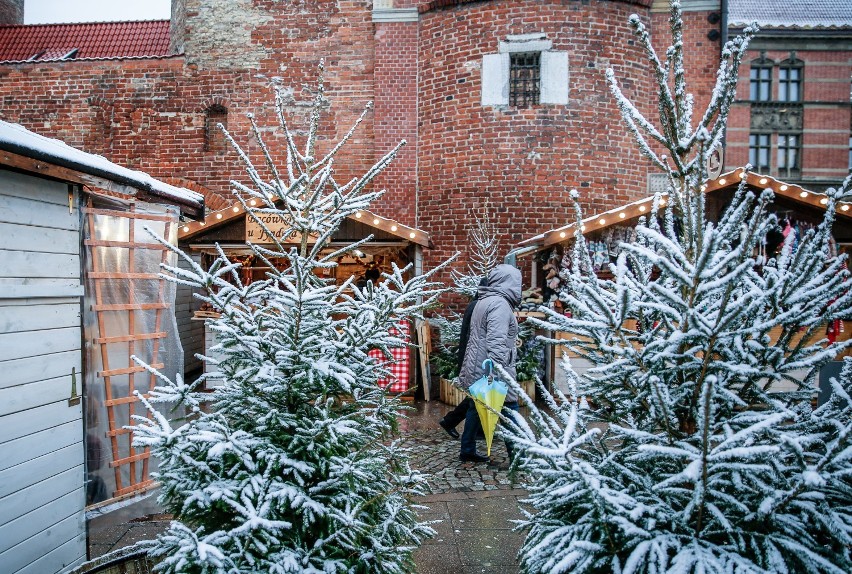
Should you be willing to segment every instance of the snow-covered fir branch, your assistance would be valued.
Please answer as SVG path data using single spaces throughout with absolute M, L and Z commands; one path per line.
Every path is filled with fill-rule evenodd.
M 265 231 L 262 215 L 283 217 L 290 229 L 267 245 L 250 245 L 253 255 L 270 268 L 265 278 L 244 285 L 236 265 L 221 251 L 208 270 L 182 254 L 189 268 L 164 267 L 164 273 L 177 282 L 203 289 L 202 299 L 222 315 L 209 323 L 217 338 L 215 367 L 222 384 L 211 393 L 198 392 L 199 381 L 190 385 L 158 373 L 158 385 L 144 402 L 151 415 L 136 418 L 135 445 L 150 447 L 160 466 L 156 477 L 162 484 L 161 504 L 176 518 L 152 551 L 162 572 L 251 572 L 292 573 L 369 572 L 401 574 L 412 570 L 412 552 L 433 531 L 417 520 L 410 497 L 424 492 L 426 478 L 409 468 L 407 450 L 393 436 L 404 406 L 377 383 L 390 374 L 384 362 L 368 355 L 375 348 L 389 358 L 391 349 L 408 345 L 395 328 L 399 322 L 421 317 L 445 290 L 434 278 L 447 263 L 414 277 L 412 265 L 387 270 L 374 285 L 359 287 L 351 280 L 338 285 L 323 278 L 341 256 L 358 247 L 330 248 L 332 235 L 346 218 L 366 208 L 381 194 L 368 185 L 400 148 L 391 151 L 366 173 L 341 185 L 335 180 L 334 159 L 355 128 L 325 153 L 318 148 L 322 108 L 327 105 L 321 75 L 305 141 L 300 143 L 286 123 L 281 94 L 276 95 L 276 110 L 287 153 L 284 167 L 263 140 L 263 132 L 251 118 L 251 130 L 263 164 L 259 166 L 230 133 L 227 137 L 245 166 L 249 183 L 233 182 L 234 195 L 246 211 Z M 156 408 L 177 401 L 192 415 L 181 425 L 170 423 Z
M 687 92 L 682 20 L 679 2 L 671 2 L 671 45 L 662 61 L 655 53 L 646 28 L 637 16 L 629 22 L 655 74 L 659 116 L 654 124 L 634 107 L 610 70 L 606 76 L 627 127 L 645 156 L 668 177 L 667 196 L 657 195 L 650 215 L 636 226 L 636 240 L 622 245 L 608 280 L 595 275 L 582 232 L 577 234 L 560 297 L 571 314 L 549 313 L 539 326 L 568 335 L 567 346 L 594 366 L 578 376 L 567 356 L 563 361 L 569 392 L 546 398 L 548 410 L 531 407 L 530 424 L 513 425 L 509 433 L 522 454 L 516 464 L 531 475 L 530 511 L 519 525 L 528 535 L 520 554 L 524 573 L 838 573 L 852 571 L 852 421 L 852 363 L 848 358 L 825 404 L 814 410 L 819 371 L 852 345 L 827 333 L 852 313 L 852 288 L 845 255 L 835 255 L 831 233 L 838 199 L 850 193 L 850 179 L 829 194 L 822 223 L 798 237 L 789 234 L 776 253 L 762 254 L 768 232 L 778 228 L 772 190 L 751 190 L 743 182 L 717 220 L 707 213 L 704 201 L 708 155 L 720 144 L 736 86 L 738 68 L 755 27 L 725 45 L 716 84 L 706 112 L 694 116 L 692 96 Z

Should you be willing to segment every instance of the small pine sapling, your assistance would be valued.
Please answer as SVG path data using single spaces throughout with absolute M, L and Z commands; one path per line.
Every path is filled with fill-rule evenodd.
M 643 23 L 634 15 L 629 24 L 648 55 L 657 80 L 659 128 L 626 99 L 611 69 L 606 74 L 627 126 L 642 151 L 667 178 L 667 193 L 656 195 L 650 217 L 637 225 L 637 241 L 624 244 L 607 280 L 595 275 L 582 234 L 576 232 L 571 269 L 565 272 L 562 296 L 571 316 L 549 312 L 541 327 L 576 336 L 566 344 L 595 366 L 580 377 L 563 358 L 568 391 L 545 396 L 548 412 L 532 407 L 528 423 L 521 420 L 508 431 L 519 448 L 518 466 L 531 475 L 529 503 L 533 509 L 520 525 L 528 534 L 520 554 L 522 570 L 529 573 L 661 574 L 666 573 L 842 573 L 852 571 L 852 363 L 847 362 L 826 405 L 812 410 L 818 370 L 852 344 L 825 339 L 826 325 L 852 316 L 852 287 L 844 256 L 831 253 L 831 233 L 837 201 L 848 196 L 850 178 L 839 189 L 827 192 L 824 221 L 795 240 L 788 236 L 778 255 L 765 259 L 757 255 L 765 236 L 778 223 L 771 212 L 772 190 L 750 191 L 743 182 L 718 222 L 709 220 L 704 203 L 708 155 L 720 145 L 737 82 L 739 65 L 754 27 L 726 44 L 708 110 L 696 119 L 685 83 L 682 18 L 679 3 L 671 2 L 672 42 L 663 63 L 657 58 Z
M 403 403 L 376 384 L 389 370 L 367 353 L 379 348 L 390 358 L 389 349 L 406 345 L 391 329 L 398 321 L 418 317 L 444 292 L 432 278 L 440 268 L 409 278 L 412 268 L 395 266 L 376 283 L 360 287 L 350 278 L 340 285 L 323 278 L 342 255 L 353 251 L 371 238 L 342 248 L 332 247 L 331 237 L 346 218 L 366 209 L 381 193 L 370 189 L 371 180 L 395 157 L 398 146 L 362 176 L 341 185 L 334 180 L 334 160 L 368 110 L 339 143 L 323 154 L 317 147 L 321 110 L 326 104 L 321 73 L 304 145 L 300 148 L 286 121 L 280 92 L 274 101 L 287 160 L 282 171 L 263 139 L 269 136 L 251 119 L 251 132 L 265 165 L 259 169 L 229 133 L 225 135 L 245 165 L 251 185 L 232 182 L 239 205 L 268 235 L 273 245 L 249 245 L 255 256 L 269 268 L 265 279 L 243 284 L 236 265 L 222 251 L 208 271 L 184 256 L 192 270 L 165 268 L 175 281 L 205 290 L 204 300 L 222 315 L 210 323 L 219 340 L 217 368 L 224 383 L 211 394 L 197 392 L 200 380 L 191 386 L 159 374 L 160 383 L 146 400 L 151 417 L 136 420 L 135 444 L 150 447 L 160 462 L 157 479 L 162 483 L 161 504 L 176 517 L 168 530 L 159 536 L 151 553 L 162 560 L 157 571 L 172 573 L 402 573 L 412 571 L 412 551 L 433 531 L 416 519 L 411 496 L 425 492 L 425 477 L 409 468 L 408 453 L 393 436 Z M 175 427 L 152 405 L 179 402 L 193 414 L 185 425 Z M 264 225 L 269 217 L 285 219 L 290 225 L 278 236 Z

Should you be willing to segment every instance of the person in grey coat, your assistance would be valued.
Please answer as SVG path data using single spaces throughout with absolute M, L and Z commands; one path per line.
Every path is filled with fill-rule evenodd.
M 520 271 L 511 265 L 497 265 L 487 276 L 487 285 L 478 287 L 477 303 L 472 313 L 467 347 L 459 376 L 459 385 L 466 390 L 476 381 L 487 374 L 482 363 L 490 357 L 495 365 L 499 365 L 514 379 L 516 375 L 516 341 L 518 333 L 518 324 L 513 310 L 520 304 L 522 287 Z M 475 421 L 478 416 L 476 409 L 471 407 L 467 413 L 465 427 L 461 437 L 460 460 L 471 462 L 487 462 L 490 458 L 476 452 L 475 434 L 478 426 Z M 518 395 L 510 388 L 506 397 L 503 414 L 513 416 L 508 411 L 518 411 Z M 513 454 L 511 444 L 507 442 L 510 459 Z

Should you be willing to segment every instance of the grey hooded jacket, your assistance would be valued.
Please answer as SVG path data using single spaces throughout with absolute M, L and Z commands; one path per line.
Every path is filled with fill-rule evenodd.
M 516 376 L 515 364 L 517 352 L 515 344 L 518 332 L 518 325 L 513 310 L 521 301 L 521 271 L 510 265 L 502 264 L 495 267 L 488 275 L 487 286 L 478 287 L 477 302 L 472 314 L 468 342 L 459 377 L 460 387 L 467 388 L 486 373 L 482 366 L 485 359 L 490 358 L 497 364 L 501 365 L 514 380 Z M 510 388 L 505 402 L 518 401 L 517 394 Z M 495 369 L 495 377 L 500 378 Z

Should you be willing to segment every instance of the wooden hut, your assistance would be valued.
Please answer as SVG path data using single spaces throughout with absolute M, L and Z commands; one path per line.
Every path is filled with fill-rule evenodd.
M 706 195 L 706 211 L 711 221 L 719 218 L 743 180 L 748 189 L 756 193 L 769 188 L 775 193 L 775 200 L 769 209 L 774 212 L 782 224 L 802 231 L 821 223 L 828 200 L 825 194 L 812 191 L 798 185 L 790 184 L 769 176 L 737 169 L 709 181 L 703 190 Z M 572 244 L 577 225 L 573 222 L 529 238 L 519 243 L 513 251 L 518 266 L 528 271 L 532 288 L 538 287 L 544 304 L 552 306 L 559 280 L 555 275 L 568 247 Z M 615 261 L 618 243 L 629 238 L 631 229 L 635 227 L 638 219 L 650 213 L 654 197 L 646 198 L 584 218 L 580 224 L 590 250 L 590 254 L 597 273 L 602 277 L 610 277 L 608 264 Z M 838 207 L 833 232 L 838 251 L 852 249 L 852 204 L 842 201 Z M 560 370 L 555 367 L 557 358 L 563 351 L 557 346 L 548 357 L 546 370 L 549 382 L 565 390 Z M 536 310 L 541 303 L 527 301 L 522 304 L 521 315 L 544 316 Z M 573 368 L 580 374 L 591 366 L 584 359 L 572 357 Z M 666 194 L 661 194 L 660 205 L 664 210 L 668 198 Z M 852 330 L 848 329 L 838 335 L 843 339 L 849 338 Z
M 137 400 L 131 392 L 149 387 L 149 375 L 128 362 L 130 354 L 140 354 L 156 364 L 166 349 L 176 349 L 176 338 L 164 327 L 173 314 L 167 290 L 156 276 L 156 267 L 170 253 L 141 230 L 146 224 L 169 236 L 169 228 L 176 232 L 179 215 L 199 217 L 204 213 L 202 196 L 176 187 L 0 120 L 0 372 L 0 543 L 0 572 L 12 574 L 47 574 L 62 571 L 87 559 L 86 511 L 92 508 L 94 486 L 100 507 L 151 487 L 148 453 L 129 448 L 130 433 L 121 427 Z M 111 297 L 120 291 L 129 298 L 120 301 Z M 108 486 L 96 472 L 113 477 Z M 151 300 L 139 300 L 140 293 L 154 294 Z M 124 364 L 114 362 L 117 355 L 124 356 Z M 116 290 L 116 283 L 133 287 Z

